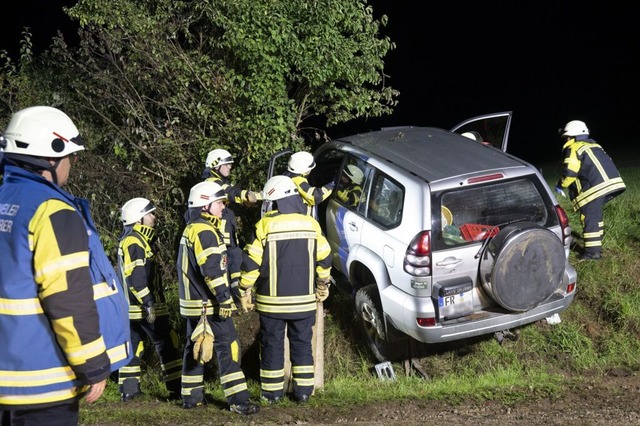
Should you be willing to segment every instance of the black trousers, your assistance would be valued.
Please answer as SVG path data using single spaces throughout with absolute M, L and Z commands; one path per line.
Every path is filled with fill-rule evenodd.
M 261 346 L 260 359 L 260 368 L 261 392 L 263 396 L 270 399 L 281 398 L 284 394 L 284 346 L 285 328 L 289 339 L 290 351 L 290 358 L 292 366 L 291 376 L 294 396 L 298 399 L 303 396 L 310 396 L 314 389 L 314 363 L 312 349 L 313 326 L 315 325 L 315 311 L 310 316 L 299 319 L 284 319 L 260 314 L 260 342 Z
M 580 217 L 583 227 L 583 236 L 585 253 L 594 254 L 601 254 L 604 231 L 603 209 L 605 201 L 605 197 L 600 197 L 588 203 L 580 208 Z
M 40 426 L 44 425 L 51 426 L 77 426 L 79 422 L 79 399 L 67 403 L 44 408 L 30 409 L 0 410 L 1 426 Z
M 182 365 L 182 355 L 179 349 L 179 344 L 177 335 L 171 326 L 167 315 L 157 317 L 153 324 L 149 324 L 145 319 L 130 321 L 131 342 L 134 353 L 132 359 L 129 364 L 119 370 L 119 388 L 121 393 L 134 394 L 140 392 L 141 360 L 144 353 L 144 337 L 146 336 L 151 340 L 160 359 L 163 377 L 167 389 L 171 392 L 179 393 Z
M 217 314 L 207 317 L 213 331 L 215 340 L 214 347 L 217 359 L 220 382 L 229 405 L 246 403 L 249 399 L 249 394 L 244 374 L 241 368 L 240 349 L 239 341 L 233 320 L 231 318 L 221 319 Z M 205 402 L 204 395 L 204 377 L 205 365 L 194 360 L 193 355 L 194 343 L 190 337 L 201 317 L 186 317 L 187 328 L 183 359 L 182 384 L 182 398 L 185 403 L 198 403 Z

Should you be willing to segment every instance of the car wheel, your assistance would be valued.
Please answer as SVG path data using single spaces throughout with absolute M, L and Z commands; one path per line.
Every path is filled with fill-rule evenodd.
M 406 355 L 407 345 L 404 344 L 407 340 L 396 341 L 391 343 L 387 341 L 387 336 L 385 332 L 384 320 L 377 285 L 373 284 L 359 289 L 356 293 L 355 298 L 356 310 L 364 336 L 365 343 L 367 347 L 374 359 L 380 362 L 387 361 L 394 361 L 401 358 Z
M 481 258 L 480 273 L 483 286 L 489 295 L 501 306 L 511 311 L 522 312 L 532 309 L 550 297 L 562 283 L 566 260 L 564 248 L 559 238 L 549 230 L 529 222 L 522 222 L 506 226 L 489 242 Z

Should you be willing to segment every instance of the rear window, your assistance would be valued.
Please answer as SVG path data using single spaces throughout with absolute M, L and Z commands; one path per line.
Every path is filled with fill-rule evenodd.
M 533 180 L 527 179 L 518 179 L 446 192 L 439 195 L 440 201 L 433 206 L 440 206 L 440 211 L 433 213 L 434 244 L 443 248 L 471 243 L 483 240 L 496 234 L 503 227 L 511 223 L 523 221 L 532 222 L 545 227 L 557 225 L 557 218 L 553 210 L 553 205 L 543 188 Z

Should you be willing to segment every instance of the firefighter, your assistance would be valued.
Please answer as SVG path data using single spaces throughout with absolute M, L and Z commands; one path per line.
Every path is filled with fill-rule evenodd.
M 188 199 L 188 208 L 185 218 L 187 223 L 180 241 L 177 263 L 179 282 L 180 313 L 186 320 L 186 343 L 184 349 L 182 379 L 182 393 L 183 407 L 188 409 L 205 404 L 204 385 L 205 364 L 211 360 L 215 347 L 220 380 L 230 411 L 245 415 L 257 413 L 260 407 L 250 402 L 246 381 L 240 365 L 240 349 L 238 336 L 231 316 L 236 307 L 231 297 L 227 267 L 227 253 L 220 227 L 226 200 L 225 190 L 216 183 L 207 181 L 199 183 L 192 187 Z
M 344 203 L 351 207 L 355 207 L 358 205 L 362 192 L 362 183 L 364 179 L 364 175 L 361 169 L 357 165 L 350 164 L 345 167 L 341 176 L 340 183 L 337 193 L 337 198 Z
M 118 265 L 129 303 L 129 314 L 131 335 L 134 357 L 128 365 L 120 369 L 118 381 L 122 402 L 129 401 L 140 394 L 141 361 L 144 351 L 144 335 L 148 336 L 154 345 L 160 360 L 163 379 L 171 400 L 180 398 L 180 382 L 182 366 L 182 359 L 177 335 L 171 326 L 160 274 L 152 245 L 155 241 L 156 207 L 147 198 L 133 198 L 122 205 L 121 214 L 123 229 L 118 249 Z
M 290 345 L 290 357 L 292 365 L 293 397 L 300 402 L 307 402 L 314 389 L 314 361 L 312 351 L 312 334 L 318 301 L 324 301 L 328 296 L 331 265 L 330 247 L 317 221 L 306 213 L 306 206 L 297 192 L 297 187 L 288 176 L 275 176 L 268 180 L 264 188 L 263 197 L 273 202 L 274 207 L 255 225 L 255 239 L 245 247 L 245 258 L 240 284 L 243 291 L 242 308 L 246 311 L 253 309 L 251 288 L 255 286 L 256 308 L 260 318 L 260 366 L 261 398 L 268 403 L 279 402 L 284 395 L 284 340 L 286 327 Z
M 227 150 L 218 148 L 209 152 L 206 158 L 205 164 L 205 168 L 202 174 L 203 179 L 220 185 L 227 196 L 227 206 L 224 210 L 221 220 L 221 230 L 223 234 L 224 242 L 227 247 L 227 254 L 229 258 L 228 272 L 229 271 L 232 295 L 236 302 L 239 302 L 239 295 L 238 282 L 240 275 L 240 271 L 242 260 L 242 250 L 239 244 L 237 233 L 237 223 L 235 213 L 233 209 L 242 204 L 255 204 L 262 201 L 262 197 L 260 193 L 241 189 L 231 184 L 230 180 L 230 176 L 234 161 L 233 157 Z
M 86 402 L 93 403 L 101 397 L 111 373 L 131 361 L 131 349 L 125 296 L 120 282 L 104 250 L 91 215 L 88 201 L 74 196 L 62 189 L 67 183 L 78 153 L 84 149 L 85 142 L 71 119 L 60 110 L 46 106 L 34 106 L 15 112 L 0 140 L 5 162 L 3 182 L 0 186 L 0 302 L 0 420 L 1 424 L 22 424 L 77 425 L 79 420 L 79 401 L 84 395 Z
M 312 154 L 304 151 L 300 151 L 291 155 L 288 162 L 287 171 L 284 175 L 290 177 L 296 186 L 300 195 L 307 206 L 307 213 L 317 219 L 316 207 L 330 196 L 336 183 L 332 182 L 320 187 L 315 187 L 311 186 L 307 179 L 308 174 L 315 168 L 316 164 Z
M 579 258 L 585 260 L 595 260 L 601 258 L 602 242 L 604 231 L 603 208 L 606 203 L 623 192 L 626 187 L 619 173 L 612 160 L 602 147 L 589 137 L 589 130 L 584 122 L 579 120 L 574 120 L 567 123 L 559 132 L 564 141 L 563 152 L 563 168 L 561 176 L 556 186 L 556 192 L 565 197 L 564 188 L 569 188 L 569 196 L 572 202 L 574 209 L 580 213 L 580 219 L 583 230 L 584 251 L 580 254 Z

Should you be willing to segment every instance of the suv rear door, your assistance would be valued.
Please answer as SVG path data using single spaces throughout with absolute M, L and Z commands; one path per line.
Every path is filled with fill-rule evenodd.
M 492 146 L 506 152 L 509 132 L 511 123 L 512 115 L 512 111 L 506 111 L 478 116 L 468 119 L 454 126 L 450 131 L 461 134 L 472 131 L 478 132 L 482 136 L 483 140 Z

